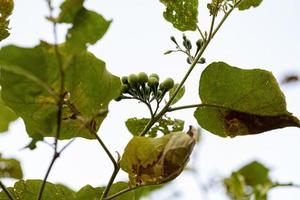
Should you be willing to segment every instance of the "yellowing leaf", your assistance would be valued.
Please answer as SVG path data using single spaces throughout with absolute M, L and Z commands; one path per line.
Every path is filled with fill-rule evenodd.
M 125 149 L 125 151 L 120 162 L 121 168 L 129 174 L 130 183 L 133 185 L 153 185 L 167 182 L 177 177 L 182 171 L 187 163 L 194 146 L 196 134 L 192 129 L 187 134 L 179 132 L 169 134 L 159 138 L 149 138 L 136 136 L 129 142 Z

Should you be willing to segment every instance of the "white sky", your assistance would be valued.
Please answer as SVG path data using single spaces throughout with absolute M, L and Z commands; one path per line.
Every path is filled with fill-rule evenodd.
M 158 73 L 162 78 L 173 77 L 178 83 L 188 67 L 184 56 L 179 54 L 164 56 L 163 52 L 174 47 L 169 38 L 172 34 L 181 39 L 181 33 L 177 31 L 161 17 L 164 6 L 157 1 L 148 1 L 132 0 L 128 1 L 104 0 L 87 0 L 85 5 L 101 13 L 108 19 L 113 19 L 111 26 L 105 37 L 96 45 L 90 48 L 92 52 L 105 61 L 109 70 L 115 74 L 121 76 L 142 71 L 149 73 Z M 236 12 L 230 17 L 209 47 L 205 55 L 208 63 L 221 60 L 233 65 L 243 68 L 261 68 L 273 71 L 276 78 L 280 79 L 288 72 L 299 72 L 300 59 L 300 1 L 296 0 L 265 0 L 259 8 L 243 12 Z M 218 137 L 206 132 L 198 154 L 197 164 L 204 182 L 208 182 L 211 178 L 229 175 L 231 171 L 255 159 L 260 160 L 272 169 L 272 179 L 284 182 L 294 182 L 300 184 L 300 155 L 300 130 L 295 128 L 287 128 L 253 136 L 239 137 L 232 139 L 226 139 Z M 48 181 L 63 183 L 74 189 L 78 189 L 87 184 L 95 186 L 106 184 L 112 171 L 112 165 L 97 142 L 82 139 L 78 139 L 61 157 L 56 163 Z M 51 24 L 45 21 L 44 16 L 49 13 L 44 0 L 15 0 L 15 9 L 11 21 L 11 37 L 0 44 L 3 46 L 10 43 L 27 46 L 36 45 L 40 39 L 50 41 L 52 37 Z M 28 142 L 23 123 L 19 119 L 10 129 L 9 133 L 0 135 L 0 151 L 4 157 L 15 157 L 21 159 L 26 179 L 42 179 L 52 155 L 52 151 L 46 144 L 39 144 L 35 151 L 21 150 Z M 112 152 L 117 151 L 122 153 L 123 149 L 131 137 L 123 122 L 130 117 L 143 117 L 147 110 L 134 102 L 125 102 L 117 103 L 113 102 L 110 106 L 110 112 L 100 130 L 101 137 Z M 194 184 L 192 177 L 186 173 L 175 180 L 174 187 L 184 191 L 186 200 L 198 200 L 200 194 Z M 186 84 L 187 89 L 186 95 L 179 105 L 198 103 L 198 80 L 202 69 L 200 65 L 193 73 Z M 296 116 L 300 116 L 300 108 L 299 104 L 300 94 L 300 84 L 295 84 L 288 87 L 282 87 L 287 99 L 289 111 L 293 112 Z M 300 198 L 300 189 L 275 189 L 270 194 L 271 200 L 292 200 Z M 170 115 L 185 120 L 186 126 L 191 125 L 198 126 L 193 116 L 194 109 Z M 201 25 L 207 26 L 209 21 L 205 10 L 201 10 L 199 18 Z M 226 199 L 221 192 L 214 190 L 209 196 L 212 200 Z M 199 37 L 197 33 L 187 32 L 187 36 L 195 40 Z M 126 180 L 126 173 L 120 173 L 117 180 Z M 60 40 L 64 38 L 65 27 L 61 27 L 60 32 Z M 160 197 L 168 195 L 169 190 L 160 193 Z M 205 7 L 207 0 L 199 5 Z M 13 181 L 6 181 L 8 185 Z

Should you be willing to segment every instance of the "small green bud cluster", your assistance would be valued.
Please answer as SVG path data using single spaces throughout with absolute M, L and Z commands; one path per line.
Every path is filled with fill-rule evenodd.
M 169 50 L 165 52 L 165 55 L 168 54 L 175 52 L 181 52 L 187 55 L 187 62 L 188 64 L 192 64 L 194 61 L 197 55 L 201 49 L 204 45 L 204 41 L 201 39 L 199 39 L 196 43 L 196 50 L 194 54 L 191 53 L 193 47 L 192 42 L 188 39 L 186 35 L 183 35 L 183 41 L 182 43 L 183 47 L 180 46 L 176 40 L 174 36 L 171 36 L 170 38 L 172 42 L 176 45 L 176 50 Z M 206 59 L 202 57 L 196 62 L 199 64 L 203 64 L 207 61 L 204 60 Z
M 122 87 L 121 94 L 116 100 L 119 101 L 122 99 L 135 99 L 140 100 L 144 102 L 148 102 L 148 103 L 156 99 L 159 103 L 160 102 L 166 93 L 174 87 L 174 81 L 172 78 L 168 78 L 163 81 L 160 84 L 159 80 L 160 80 L 158 75 L 154 73 L 148 76 L 145 72 L 141 72 L 137 74 L 130 74 L 129 76 L 125 76 L 121 78 L 122 83 Z

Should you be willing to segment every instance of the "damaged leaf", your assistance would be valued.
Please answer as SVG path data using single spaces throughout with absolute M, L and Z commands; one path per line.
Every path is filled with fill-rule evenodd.
M 277 82 L 271 72 L 259 69 L 245 70 L 234 67 L 222 62 L 210 64 L 203 72 L 201 76 L 199 92 L 203 105 L 197 108 L 194 115 L 200 125 L 205 129 L 217 135 L 224 137 L 228 136 L 233 137 L 240 135 L 256 134 L 279 128 L 291 126 L 300 127 L 299 120 L 286 110 L 286 105 L 285 98 L 279 87 Z
M 197 133 L 195 130 L 191 129 L 187 134 L 180 132 L 171 133 L 159 138 L 135 137 L 130 141 L 126 147 L 120 163 L 121 168 L 129 174 L 130 183 L 133 185 L 154 185 L 167 182 L 177 177 L 181 173 L 188 161 L 196 141 Z

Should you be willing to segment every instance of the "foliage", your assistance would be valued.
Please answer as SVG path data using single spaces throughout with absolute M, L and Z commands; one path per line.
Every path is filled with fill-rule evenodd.
M 223 181 L 227 191 L 227 194 L 233 199 L 242 199 L 249 200 L 254 198 L 256 200 L 263 200 L 267 199 L 267 195 L 269 190 L 276 187 L 286 186 L 290 186 L 294 185 L 290 183 L 286 184 L 283 184 L 272 181 L 269 175 L 269 169 L 258 161 L 254 161 L 249 163 L 238 170 L 232 173 L 230 177 L 224 179 Z
M 300 127 L 300 121 L 286 110 L 285 97 L 272 73 L 261 69 L 248 70 L 237 68 L 223 62 L 214 62 L 205 67 L 200 77 L 199 88 L 200 104 L 176 106 L 185 93 L 185 83 L 196 66 L 204 66 L 206 60 L 203 56 L 206 49 L 225 21 L 234 10 L 245 10 L 259 6 L 263 0 L 210 0 L 207 6 L 212 21 L 208 30 L 203 31 L 203 27 L 198 24 L 198 0 L 159 0 L 166 7 L 163 14 L 164 18 L 180 31 L 199 31 L 199 39 L 193 43 L 186 35 L 182 35 L 182 45 L 171 35 L 171 39 L 176 50 L 169 50 L 165 54 L 180 52 L 187 56 L 187 62 L 190 66 L 180 82 L 175 84 L 172 78 L 162 79 L 155 73 L 148 75 L 142 72 L 120 78 L 110 73 L 106 68 L 105 62 L 93 55 L 87 48 L 102 38 L 111 25 L 111 20 L 107 20 L 101 15 L 84 7 L 84 0 L 66 0 L 62 2 L 58 15 L 54 16 L 52 1 L 46 0 L 51 14 L 46 18 L 52 23 L 55 41 L 51 44 L 44 41 L 32 48 L 9 45 L 0 49 L 0 83 L 1 87 L 0 106 L 0 132 L 7 131 L 10 122 L 19 117 L 24 121 L 28 135 L 33 139 L 27 147 L 34 150 L 37 142 L 47 137 L 54 138 L 52 159 L 43 180 L 19 180 L 13 187 L 7 187 L 0 181 L 1 188 L 0 199 L 21 200 L 41 199 L 52 200 L 82 200 L 86 199 L 105 200 L 114 199 L 123 200 L 140 199 L 179 176 L 186 166 L 193 151 L 199 132 L 192 127 L 185 133 L 183 120 L 170 118 L 168 114 L 177 110 L 196 108 L 194 115 L 200 126 L 213 134 L 223 137 L 231 137 L 258 134 L 271 130 L 291 126 Z M 59 150 L 58 143 L 64 139 L 73 139 L 79 137 L 97 140 L 108 156 L 114 167 L 112 175 L 107 185 L 102 187 L 85 186 L 76 192 L 60 184 L 54 184 L 47 181 L 49 175 L 56 160 L 72 142 L 72 140 Z M 126 121 L 126 127 L 133 136 L 126 146 L 122 157 L 115 159 L 97 133 L 108 112 L 109 103 L 114 99 L 118 101 L 125 100 L 136 100 L 143 103 L 150 112 L 150 117 L 131 118 Z M 228 195 L 233 199 L 251 199 L 262 200 L 267 199 L 267 192 L 273 187 L 293 185 L 273 182 L 269 175 L 269 169 L 259 162 L 255 161 L 230 174 L 231 176 L 222 180 Z M 23 175 L 20 164 L 17 160 L 0 158 L 0 178 L 11 178 L 22 179 Z M 9 0 L 0 0 L 0 41 L 8 36 L 8 19 L 13 9 L 13 2 Z M 64 43 L 57 44 L 57 27 L 61 24 L 69 24 Z M 114 182 L 120 169 L 126 172 L 129 178 L 128 182 Z
M 8 19 L 10 15 L 11 15 L 13 10 L 14 4 L 13 0 L 0 0 L 0 41 L 1 41 L 9 36 L 10 34 L 8 30 L 9 30 L 9 19 Z
M 10 158 L 10 159 L 5 158 L 1 158 L 1 155 L 0 158 L 0 178 L 10 178 L 21 179 L 23 178 L 23 174 L 20 163 L 18 160 Z

